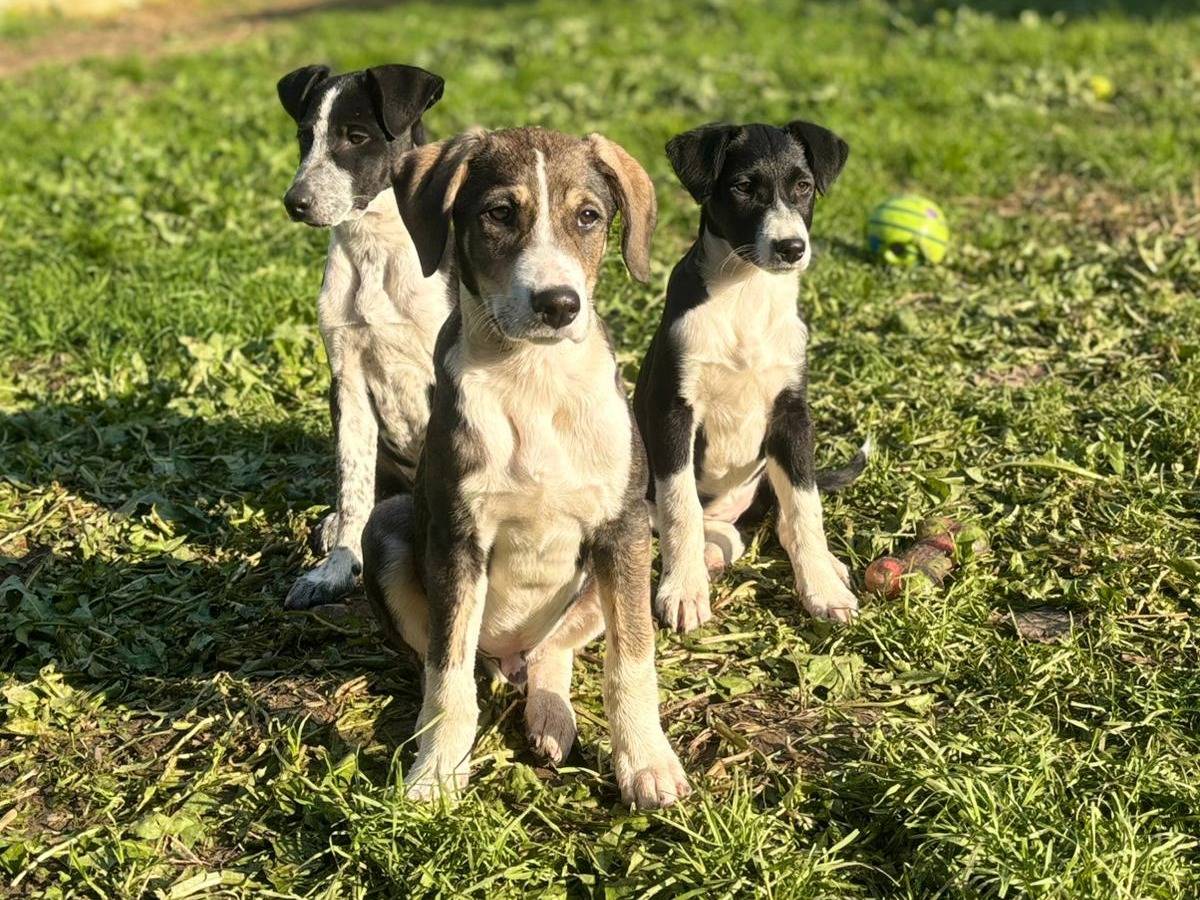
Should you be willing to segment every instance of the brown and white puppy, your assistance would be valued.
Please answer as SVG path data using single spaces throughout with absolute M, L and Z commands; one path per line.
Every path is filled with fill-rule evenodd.
M 798 596 L 812 616 L 848 623 L 858 610 L 845 565 L 828 550 L 818 489 L 835 489 L 851 482 L 865 466 L 869 443 L 846 468 L 825 473 L 815 470 L 813 425 L 807 398 L 807 328 L 797 310 L 798 280 L 811 258 L 810 234 L 816 196 L 826 191 L 841 172 L 850 150 L 844 140 L 819 125 L 797 120 L 785 126 L 711 124 L 674 137 L 666 151 L 679 180 L 701 206 L 699 237 L 671 274 L 662 319 L 640 371 L 633 402 L 653 474 L 649 495 L 662 550 L 663 573 L 655 599 L 655 611 L 667 626 L 686 632 L 710 619 L 709 572 L 733 563 L 744 549 L 736 524 L 754 507 L 765 482 L 777 506 L 778 536 L 792 563 Z
M 591 303 L 610 222 L 621 212 L 624 260 L 633 276 L 646 281 L 656 209 L 652 182 L 626 151 L 599 134 L 580 139 L 536 128 L 466 134 L 455 141 L 420 148 L 405 156 L 394 183 L 399 207 L 414 236 L 427 273 L 437 266 L 452 226 L 461 302 L 438 337 L 433 408 L 412 497 L 394 497 L 375 508 L 364 535 L 364 579 L 369 597 L 391 639 L 400 639 L 424 657 L 424 700 L 418 723 L 418 755 L 407 779 L 409 797 L 424 798 L 465 785 L 478 716 L 474 667 L 477 654 L 493 661 L 511 680 L 527 684 L 525 722 L 533 747 L 554 762 L 563 760 L 577 735 L 569 691 L 575 650 L 606 628 L 604 699 L 611 727 L 614 770 L 623 799 L 643 807 L 664 807 L 691 790 L 659 723 L 650 601 L 651 538 L 643 501 L 647 468 L 605 329 Z

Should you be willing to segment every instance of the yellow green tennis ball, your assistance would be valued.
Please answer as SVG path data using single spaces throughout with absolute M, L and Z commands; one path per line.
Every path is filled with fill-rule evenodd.
M 869 252 L 890 265 L 912 266 L 922 261 L 935 265 L 944 258 L 949 244 L 949 231 L 945 216 L 939 207 L 929 199 L 915 194 L 904 194 L 891 197 L 872 210 L 867 227 L 867 239 Z

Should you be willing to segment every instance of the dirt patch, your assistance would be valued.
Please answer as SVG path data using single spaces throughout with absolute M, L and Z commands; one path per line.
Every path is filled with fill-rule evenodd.
M 393 4 L 379 0 L 251 0 L 237 3 L 227 0 L 223 2 L 193 3 L 155 3 L 98 21 L 61 19 L 27 40 L 0 40 L 0 77 L 11 77 L 44 65 L 73 63 L 84 59 L 134 55 L 145 58 L 195 52 L 240 41 L 296 17 L 327 9 L 377 9 Z
M 1013 193 L 999 199 L 978 198 L 965 204 L 968 208 L 1010 219 L 1033 217 L 1084 229 L 1112 244 L 1142 232 L 1180 238 L 1200 230 L 1200 176 L 1195 177 L 1189 189 L 1153 196 L 1138 194 L 1101 182 L 1063 174 L 1044 174 L 1032 178 Z
M 1026 387 L 1043 380 L 1049 376 L 1050 372 L 1047 366 L 1043 363 L 1028 364 L 1001 370 L 990 370 L 973 375 L 974 385 L 981 386 L 989 385 L 1016 388 Z

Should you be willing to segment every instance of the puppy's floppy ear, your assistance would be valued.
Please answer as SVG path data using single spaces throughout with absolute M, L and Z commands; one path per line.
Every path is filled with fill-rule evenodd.
M 393 173 L 392 184 L 400 214 L 416 248 L 424 276 L 429 277 L 437 270 L 446 247 L 456 196 L 466 174 L 468 162 L 487 136 L 482 129 L 473 129 L 455 138 L 421 146 L 402 154 Z
M 289 73 L 277 82 L 277 92 L 283 108 L 297 123 L 302 119 L 314 88 L 329 76 L 331 69 L 324 65 L 309 65 L 297 69 Z
M 373 67 L 365 70 L 365 83 L 377 117 L 389 141 L 394 139 L 416 123 L 425 111 L 437 102 L 443 95 L 444 79 L 419 67 L 393 64 Z
M 673 137 L 666 146 L 666 153 L 679 180 L 697 202 L 702 203 L 710 196 L 723 166 L 728 145 L 739 130 L 739 126 L 722 123 L 711 123 Z
M 789 123 L 785 128 L 793 137 L 803 145 L 808 163 L 814 175 L 815 186 L 819 193 L 824 194 L 843 169 L 849 154 L 849 146 L 844 140 L 830 130 L 810 122 L 798 120 Z
M 656 198 L 653 183 L 643 167 L 624 148 L 599 134 L 590 134 L 587 139 L 595 156 L 597 166 L 612 190 L 622 216 L 622 253 L 628 270 L 635 279 L 644 283 L 649 281 L 651 242 L 657 219 Z

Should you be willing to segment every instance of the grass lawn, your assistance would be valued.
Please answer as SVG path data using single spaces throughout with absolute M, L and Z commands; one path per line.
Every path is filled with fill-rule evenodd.
M 0 896 L 98 896 L 653 895 L 1182 897 L 1200 893 L 1200 401 L 1200 16 L 1190 4 L 1070 4 L 985 2 L 941 12 L 932 3 L 594 2 L 348 4 L 272 19 L 192 53 L 51 65 L 0 80 Z M 447 77 L 446 97 L 426 120 L 437 136 L 477 123 L 604 131 L 642 159 L 657 183 L 661 213 L 649 288 L 628 280 L 613 247 L 597 293 L 630 379 L 658 317 L 666 275 L 693 235 L 696 212 L 661 153 L 670 135 L 704 121 L 814 119 L 839 131 L 853 147 L 845 175 L 817 208 L 817 258 L 800 296 L 813 336 L 811 379 L 822 464 L 844 460 L 867 433 L 880 448 L 860 483 L 826 505 L 831 547 L 859 574 L 876 555 L 905 546 L 923 517 L 946 513 L 983 525 L 994 545 L 942 589 L 866 604 L 858 623 L 840 631 L 809 620 L 796 603 L 787 562 L 768 529 L 716 588 L 719 617 L 700 633 L 658 638 L 662 715 L 698 792 L 679 808 L 646 816 L 621 809 L 612 777 L 599 692 L 600 645 L 590 647 L 575 670 L 581 740 L 566 769 L 548 772 L 526 750 L 517 693 L 480 684 L 483 716 L 471 791 L 451 810 L 405 804 L 398 787 L 420 695 L 416 668 L 383 649 L 363 605 L 285 615 L 281 598 L 309 559 L 304 536 L 334 496 L 325 363 L 314 320 L 326 235 L 289 224 L 279 201 L 295 164 L 294 127 L 275 100 L 274 81 L 294 65 L 415 62 Z M 957 242 L 944 267 L 891 272 L 862 257 L 862 231 L 870 206 L 900 189 L 919 189 L 944 204 Z M 1014 634 L 1012 615 L 1045 604 L 1071 611 L 1072 632 L 1049 644 Z

